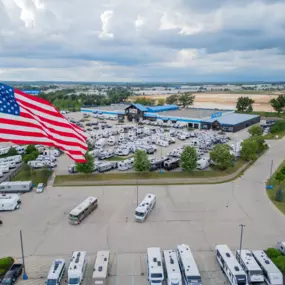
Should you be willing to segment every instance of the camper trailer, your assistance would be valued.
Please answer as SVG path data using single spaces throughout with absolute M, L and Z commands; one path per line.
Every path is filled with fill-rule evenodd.
M 106 285 L 107 283 L 108 271 L 108 267 L 110 252 L 108 251 L 98 251 L 95 263 L 92 277 L 95 285 Z
M 0 194 L 0 211 L 12 211 L 17 209 L 20 207 L 21 199 L 20 201 L 20 196 L 17 194 Z
M 84 278 L 87 262 L 86 255 L 86 251 L 76 251 L 74 252 L 73 252 L 71 261 L 68 268 L 68 277 L 67 284 L 70 285 L 80 285 L 82 282 Z
M 32 181 L 18 181 L 12 182 L 8 181 L 10 182 L 2 182 L 0 185 L 0 193 L 21 193 L 30 192 L 33 188 L 33 186 Z

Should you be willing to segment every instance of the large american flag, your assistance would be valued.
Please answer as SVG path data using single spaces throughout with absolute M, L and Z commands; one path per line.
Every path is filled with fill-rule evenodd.
M 85 154 L 88 148 L 86 142 L 86 137 L 83 131 L 76 125 L 70 122 L 52 105 L 47 101 L 41 98 L 30 95 L 6 85 L 0 83 L 0 142 L 11 142 L 17 144 L 39 144 L 52 147 L 56 147 L 68 154 L 71 158 L 77 162 L 85 162 L 84 154 Z

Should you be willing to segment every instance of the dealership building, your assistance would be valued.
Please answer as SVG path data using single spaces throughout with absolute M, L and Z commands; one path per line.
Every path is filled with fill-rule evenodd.
M 142 120 L 161 120 L 165 122 L 170 121 L 174 123 L 181 122 L 187 124 L 189 128 L 198 129 L 206 129 L 221 130 L 229 132 L 236 132 L 259 122 L 260 122 L 260 115 L 239 114 L 234 112 L 234 110 L 223 110 L 199 108 L 182 108 L 176 105 L 152 106 L 146 106 L 139 104 L 115 104 L 117 105 L 95 107 L 93 108 L 81 108 L 81 112 L 86 113 L 109 115 L 117 115 L 120 122 L 124 122 L 125 120 L 138 122 Z

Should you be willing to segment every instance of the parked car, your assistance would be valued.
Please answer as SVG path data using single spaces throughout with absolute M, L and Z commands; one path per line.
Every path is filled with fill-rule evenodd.
M 39 183 L 36 189 L 36 193 L 42 193 L 44 190 L 44 184 L 43 183 Z
M 13 285 L 16 281 L 18 277 L 22 274 L 23 268 L 23 264 L 18 264 L 16 263 L 12 265 L 12 266 L 9 270 L 5 275 L 1 282 L 1 285 Z

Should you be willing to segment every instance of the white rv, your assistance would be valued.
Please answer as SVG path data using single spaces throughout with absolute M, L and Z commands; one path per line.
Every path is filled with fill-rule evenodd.
M 97 148 L 101 148 L 104 147 L 106 140 L 104 138 L 100 138 L 95 144 L 96 149 Z
M 98 251 L 95 263 L 92 277 L 95 285 L 107 285 L 108 267 L 110 252 L 108 251 Z
M 107 141 L 107 144 L 111 146 L 115 145 L 116 141 L 116 140 L 114 136 L 110 136 Z
M 0 197 L 0 211 L 12 211 L 17 209 L 20 207 L 21 199 L 20 201 L 20 196 L 16 194 L 11 194 L 7 195 L 5 194 L 1 194 Z
M 181 244 L 177 246 L 177 251 L 178 259 L 182 275 L 185 285 L 190 285 L 194 284 L 201 285 L 202 283 L 200 274 L 196 263 L 190 248 L 189 246 L 184 244 Z
M 277 241 L 276 247 L 284 256 L 285 254 L 285 242 L 283 241 L 279 241 L 278 243 Z
M 86 251 L 76 251 L 74 252 L 73 252 L 71 261 L 68 268 L 68 282 L 67 280 L 68 285 L 79 285 L 83 281 L 85 273 L 87 263 L 86 256 Z
M 43 162 L 45 161 L 32 160 L 34 161 L 30 161 L 27 163 L 30 167 L 35 168 L 42 168 L 46 166 L 47 165 Z
M 197 169 L 198 169 L 202 170 L 207 168 L 208 166 L 209 168 L 210 162 L 210 158 L 208 157 L 205 157 L 201 158 L 201 159 L 197 161 Z
M 240 254 L 240 250 L 236 250 L 236 258 L 246 273 L 248 278 L 249 283 L 256 283 L 256 282 L 260 283 L 264 282 L 264 278 L 262 270 L 256 261 L 252 254 L 250 250 L 244 249 L 243 249 Z
M 12 182 L 8 181 L 10 182 L 2 182 L 0 185 L 0 193 L 23 193 L 31 191 L 33 187 L 33 185 L 32 181 L 18 181 Z
M 137 207 L 135 210 L 135 220 L 138 222 L 144 222 L 144 221 L 148 215 L 153 209 L 155 207 L 156 201 L 156 195 L 152 194 L 148 193 L 143 200 Z
M 253 250 L 252 253 L 257 262 L 261 268 L 263 272 L 265 281 L 268 285 L 283 285 L 283 275 L 273 262 L 269 259 L 265 252 L 261 250 Z
M 10 166 L 6 164 L 4 165 L 3 163 L 1 166 L 0 164 L 0 169 L 2 173 L 8 173 L 10 169 L 9 167 Z
M 65 269 L 65 260 L 61 259 L 58 259 L 54 260 L 48 274 L 48 276 L 46 281 L 46 285 L 60 285 L 60 283 L 64 275 Z
M 177 256 L 177 252 L 174 250 L 164 250 L 163 252 L 164 256 L 165 266 L 166 271 L 166 275 L 165 277 L 167 281 L 167 285 L 174 285 L 172 284 L 178 285 L 182 285 L 182 278 Z
M 156 284 L 161 285 L 163 284 L 164 276 L 164 272 L 162 262 L 162 257 L 161 253 L 160 248 L 153 247 L 151 248 L 147 248 L 147 271 L 149 284 Z
M 45 149 L 43 153 L 43 155 L 49 156 L 53 156 L 56 157 L 60 156 L 60 151 L 56 149 Z
M 127 159 L 123 161 L 119 161 L 118 164 L 118 170 L 123 171 L 127 170 L 132 168 L 134 163 L 134 158 L 130 158 L 128 159 Z
M 216 258 L 221 268 L 228 279 L 231 285 L 248 285 L 247 277 L 246 274 L 227 245 L 217 245 L 215 249 L 216 254 Z
M 4 148 L 0 148 L 0 155 L 2 155 L 7 154 L 11 147 L 2 147 Z

